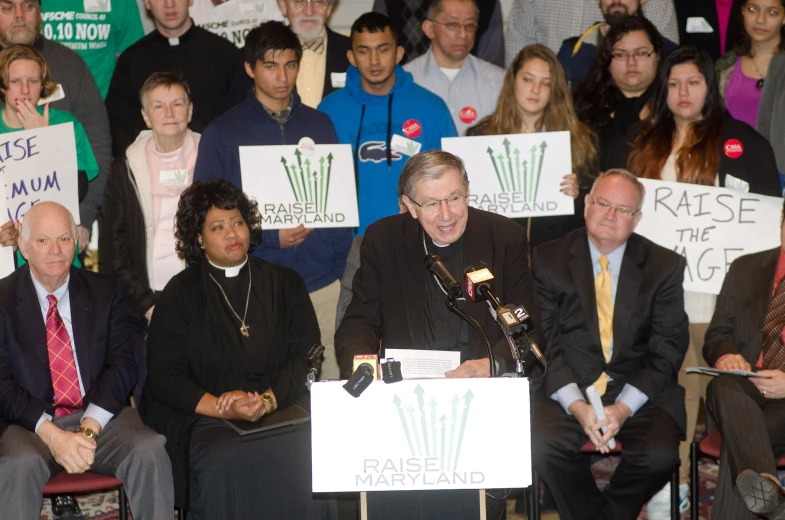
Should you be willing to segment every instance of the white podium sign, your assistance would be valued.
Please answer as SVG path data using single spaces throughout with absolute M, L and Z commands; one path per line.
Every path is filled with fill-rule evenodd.
M 389 384 L 378 381 L 372 383 L 359 398 L 352 397 L 342 388 L 342 382 L 317 383 L 311 387 L 313 492 L 329 492 L 516 488 L 531 486 L 529 383 L 527 379 L 497 378 L 480 379 L 412 380 Z

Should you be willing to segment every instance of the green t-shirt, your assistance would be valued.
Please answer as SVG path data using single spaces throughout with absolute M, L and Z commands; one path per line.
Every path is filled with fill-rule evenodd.
M 144 36 L 139 10 L 135 0 L 49 0 L 42 2 L 43 35 L 47 39 L 56 41 L 77 52 L 84 60 L 92 73 L 102 97 L 105 98 L 107 93 L 118 55 L 132 44 Z
M 82 125 L 73 115 L 68 112 L 50 108 L 49 112 L 50 118 L 50 126 L 71 122 L 73 123 L 77 157 L 77 169 L 85 171 L 89 182 L 92 181 L 98 174 L 98 165 Z M 23 128 L 12 128 L 7 125 L 1 116 L 0 119 L 0 134 L 23 130 Z M 37 109 L 39 113 L 43 114 L 43 107 L 39 106 Z

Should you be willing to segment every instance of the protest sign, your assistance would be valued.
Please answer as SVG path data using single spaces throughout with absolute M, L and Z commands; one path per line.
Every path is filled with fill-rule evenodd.
M 11 274 L 15 268 L 13 247 L 7 246 L 9 247 L 0 247 L 0 278 L 3 278 Z M 3 215 L 7 213 L 6 206 L 6 201 L 0 196 L 0 215 Z
M 563 176 L 572 172 L 570 140 L 569 132 L 544 132 L 546 133 L 447 138 L 442 138 L 442 149 L 459 157 L 464 161 L 470 184 L 468 201 L 470 206 L 514 218 L 574 214 L 574 203 L 572 197 L 559 192 Z
M 300 145 L 274 146 L 245 146 L 239 148 L 243 188 L 246 193 L 257 200 L 262 217 L 262 229 L 281 229 L 292 228 L 302 224 L 309 228 L 359 227 L 359 218 L 352 152 L 350 145 L 316 145 L 303 139 Z
M 642 209 L 643 215 L 636 229 L 637 233 L 664 247 L 675 251 L 686 258 L 687 266 L 684 275 L 684 289 L 691 291 L 718 294 L 725 276 L 733 260 L 743 255 L 780 246 L 780 219 L 783 203 L 781 198 L 771 197 L 700 185 L 641 179 L 646 189 L 646 195 Z
M 71 122 L 28 130 L 16 131 L 0 135 L 0 170 L 5 184 L 6 202 L 5 215 L 12 220 L 21 220 L 25 212 L 36 203 L 43 201 L 57 202 L 65 207 L 79 224 L 78 180 L 76 148 L 73 125 Z

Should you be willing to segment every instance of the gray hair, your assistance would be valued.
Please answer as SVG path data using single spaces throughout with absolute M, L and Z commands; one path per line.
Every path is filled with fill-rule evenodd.
M 49 206 L 55 206 L 61 208 L 68 216 L 71 233 L 73 238 L 76 239 L 77 235 L 77 226 L 71 213 L 63 206 L 57 203 L 49 201 L 45 201 L 34 205 L 22 216 L 22 228 L 20 234 L 25 241 L 29 241 L 30 237 L 33 218 L 36 212 L 34 208 Z
M 645 196 L 645 188 L 636 175 L 626 169 L 618 168 L 613 168 L 599 174 L 593 183 L 590 192 L 591 195 L 593 195 L 596 187 L 602 179 L 612 176 L 618 176 L 634 185 L 638 189 L 640 196 L 640 201 L 637 210 L 641 210 Z
M 441 13 L 444 9 L 444 0 L 432 0 L 426 13 L 426 19 L 432 20 Z M 476 0 L 457 0 L 460 2 L 471 2 L 475 9 L 475 16 L 479 17 L 480 12 Z
M 411 200 L 415 200 L 414 195 L 416 184 L 422 180 L 432 180 L 441 178 L 444 174 L 452 170 L 457 170 L 460 174 L 463 187 L 468 193 L 469 182 L 463 161 L 458 157 L 448 152 L 440 150 L 431 150 L 413 155 L 405 164 L 399 178 L 398 187 L 398 197 L 405 195 Z

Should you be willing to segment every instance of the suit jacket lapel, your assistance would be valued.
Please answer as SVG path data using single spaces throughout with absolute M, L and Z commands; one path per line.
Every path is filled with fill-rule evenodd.
M 76 354 L 82 381 L 85 386 L 85 391 L 89 390 L 88 382 L 92 380 L 91 368 L 90 364 L 92 343 L 92 307 L 88 289 L 77 272 L 72 266 L 69 284 L 69 294 L 71 310 L 72 326 Z
M 594 285 L 594 273 L 592 267 L 587 235 L 583 233 L 577 235 L 570 249 L 571 255 L 569 262 L 569 268 L 586 320 L 587 327 L 591 334 L 598 353 L 602 354 L 597 311 L 597 306 Z
M 34 288 L 28 264 L 21 268 L 17 289 L 17 299 L 18 303 L 16 308 L 17 318 L 21 324 L 18 329 L 25 338 L 27 343 L 43 365 L 49 366 L 45 321 L 42 314 L 41 306 Z
M 613 344 L 612 361 L 618 356 L 624 341 L 624 336 L 628 327 L 638 294 L 641 282 L 644 257 L 643 245 L 634 233 L 628 240 L 621 266 L 614 304 L 613 333 Z
M 423 284 L 425 269 L 424 259 L 425 255 L 422 244 L 422 237 L 419 223 L 414 219 L 408 219 L 405 226 L 403 241 L 404 247 L 397 248 L 397 255 L 398 269 L 401 276 L 400 287 L 403 293 L 404 311 L 406 315 L 412 341 L 410 348 L 421 348 L 423 343 L 424 315 L 424 303 L 425 293 Z

